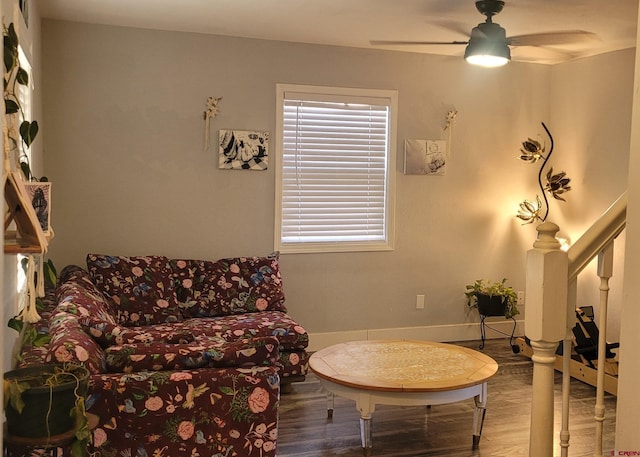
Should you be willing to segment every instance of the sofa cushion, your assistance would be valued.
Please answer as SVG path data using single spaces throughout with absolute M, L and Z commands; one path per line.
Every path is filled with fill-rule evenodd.
M 188 343 L 194 341 L 194 336 L 189 330 L 176 328 L 171 325 L 162 325 L 139 327 L 127 327 L 86 317 L 81 317 L 79 321 L 84 330 L 98 342 L 102 348 L 106 348 L 117 345 L 145 343 L 165 343 L 169 344 Z
M 87 258 L 87 266 L 93 281 L 103 294 L 108 297 L 115 312 L 116 323 L 127 326 L 137 326 L 180 321 L 182 318 L 175 295 L 172 272 L 167 258 L 162 256 L 132 257 L 89 254 Z
M 172 259 L 170 263 L 174 276 L 176 295 L 184 317 L 213 317 L 222 315 L 222 309 L 218 292 L 220 288 L 218 274 L 217 263 L 213 261 L 201 260 L 192 260 Z
M 246 339 L 229 342 L 220 337 L 200 336 L 194 341 L 187 344 L 170 344 L 154 342 L 141 344 L 127 344 L 109 347 L 106 351 L 106 361 L 108 370 L 112 372 L 122 372 L 127 373 L 145 371 L 174 370 L 191 369 L 206 367 L 236 367 L 273 366 L 278 358 L 278 341 L 274 338 L 264 338 Z
M 278 311 L 264 311 L 257 313 L 250 313 L 212 318 L 200 318 L 188 319 L 180 323 L 181 327 L 195 334 L 203 333 L 212 336 L 222 337 L 227 341 L 233 341 L 238 339 L 271 336 L 277 337 L 282 351 L 287 351 L 306 348 L 309 342 L 308 335 L 305 329 L 301 326 L 286 313 Z
M 214 262 L 210 261 L 174 259 L 170 262 L 176 282 L 176 292 L 186 317 L 211 317 L 269 310 L 286 311 L 284 294 L 279 266 L 279 257 L 277 253 L 266 257 L 241 257 L 220 259 Z
M 304 350 L 295 350 L 288 352 L 281 352 L 278 362 L 278 368 L 281 379 L 292 377 L 306 376 L 308 369 L 308 364 L 309 354 Z

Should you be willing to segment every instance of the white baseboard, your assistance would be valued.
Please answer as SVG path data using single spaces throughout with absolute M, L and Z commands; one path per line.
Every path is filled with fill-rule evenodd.
M 308 349 L 311 353 L 332 345 L 352 341 L 386 339 L 403 339 L 426 340 L 438 342 L 481 340 L 480 323 L 468 323 L 464 324 L 456 324 L 432 326 L 411 327 L 357 330 L 320 333 L 309 333 L 310 340 Z M 504 338 L 511 334 L 513 327 L 513 321 L 501 319 L 486 322 L 491 327 L 486 327 L 486 339 Z M 515 336 L 520 336 L 524 334 L 524 320 L 519 320 L 516 324 Z

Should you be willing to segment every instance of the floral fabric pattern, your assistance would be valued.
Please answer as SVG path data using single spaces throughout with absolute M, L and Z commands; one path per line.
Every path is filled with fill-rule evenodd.
M 221 337 L 228 341 L 233 341 L 240 338 L 249 338 L 263 336 L 273 336 L 278 339 L 282 352 L 297 349 L 305 349 L 309 344 L 308 332 L 287 314 L 279 311 L 265 311 L 257 313 L 250 313 L 210 318 L 198 318 L 188 319 L 179 324 L 179 328 L 183 328 L 193 332 L 204 332 L 208 335 Z
M 47 363 L 67 363 L 69 362 L 84 365 L 92 374 L 106 372 L 106 360 L 104 351 L 91 337 L 87 335 L 78 322 L 77 317 L 66 312 L 57 312 L 50 320 L 49 334 L 51 335 L 51 339 L 48 345 L 44 361 Z
M 80 319 L 88 319 L 107 323 L 115 325 L 115 320 L 110 311 L 109 305 L 103 295 L 97 291 L 85 288 L 83 284 L 78 284 L 71 282 L 67 282 L 60 285 L 57 290 L 58 302 L 56 311 L 60 311 L 75 315 Z
M 52 335 L 45 347 L 23 347 L 21 366 L 46 362 L 74 361 L 87 367 L 91 372 L 87 410 L 99 417 L 99 424 L 92 434 L 96 455 L 103 457 L 221 457 L 274 457 L 276 453 L 279 397 L 281 380 L 301 380 L 308 370 L 308 333 L 286 311 L 277 255 L 268 257 L 238 257 L 213 262 L 194 260 L 169 260 L 163 257 L 117 257 L 90 254 L 87 258 L 88 271 L 78 266 L 68 266 L 61 271 L 56 292 L 48 290 L 40 313 L 44 319 L 36 325 L 39 332 Z
M 129 374 L 108 374 L 92 376 L 90 383 L 89 412 L 96 414 L 101 418 L 99 426 L 94 432 L 94 445 L 103 457 L 138 456 L 145 455 L 162 457 L 185 456 L 222 456 L 271 457 L 276 455 L 277 429 L 277 413 L 279 402 L 279 378 L 273 366 L 249 369 L 206 369 L 174 372 L 160 371 Z
M 278 254 L 266 257 L 244 257 L 221 259 L 214 262 L 199 260 L 187 260 L 175 259 L 170 261 L 176 283 L 176 292 L 185 317 L 206 317 L 272 310 L 287 311 L 284 305 L 285 299 L 280 272 Z
M 182 318 L 175 295 L 172 272 L 167 258 L 161 256 L 135 257 L 113 256 L 90 254 L 87 257 L 87 267 L 94 282 L 97 286 L 111 301 L 116 313 L 116 323 L 127 326 L 137 326 L 180 321 Z
M 110 372 L 125 373 L 144 371 L 174 370 L 191 369 L 206 367 L 232 367 L 275 366 L 278 356 L 278 341 L 274 338 L 259 338 L 247 340 L 240 340 L 229 343 L 220 338 L 212 337 L 199 337 L 190 344 L 170 344 L 154 342 L 143 344 L 127 344 L 109 347 L 106 351 L 106 360 L 107 368 Z
M 161 342 L 171 344 L 184 344 L 194 341 L 194 336 L 190 330 L 184 330 L 168 325 L 163 325 L 139 327 L 126 327 L 84 317 L 79 319 L 80 324 L 86 332 L 98 342 L 105 349 L 114 345 L 156 343 Z

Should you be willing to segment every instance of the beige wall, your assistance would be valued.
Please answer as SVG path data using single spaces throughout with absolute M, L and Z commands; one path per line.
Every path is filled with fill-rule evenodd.
M 268 254 L 273 248 L 274 168 L 261 172 L 217 170 L 216 149 L 203 152 L 203 113 L 207 96 L 223 97 L 220 115 L 211 122 L 214 139 L 219 128 L 275 130 L 275 83 L 314 84 L 399 90 L 399 110 L 396 217 L 396 248 L 393 252 L 281 255 L 289 311 L 313 334 L 431 326 L 448 329 L 443 337 L 477 337 L 477 313 L 467 312 L 463 287 L 477 278 L 508 279 L 517 290 L 524 290 L 524 258 L 536 235 L 533 225 L 522 226 L 514 216 L 521 198 L 535 198 L 537 170 L 517 160 L 521 140 L 542 132 L 540 121 L 547 122 L 558 141 L 557 163 L 576 179 L 567 204 L 552 207 L 551 220 L 577 217 L 570 230 L 582 230 L 626 187 L 633 52 L 625 51 L 554 67 L 514 62 L 501 69 L 477 69 L 457 58 L 88 25 L 46 20 L 43 24 L 44 120 L 45 172 L 54 180 L 53 225 L 57 234 L 49 252 L 59 268 L 69 263 L 83 263 L 86 253 L 147 254 L 214 259 L 226 256 Z M 445 114 L 455 108 L 458 112 L 446 176 L 406 176 L 402 174 L 402 142 L 407 138 L 444 139 Z M 426 294 L 425 310 L 415 310 L 415 294 Z M 603 101 L 616 100 L 615 109 L 603 109 Z M 563 95 L 563 85 L 572 95 Z
M 552 160 L 555 170 L 566 170 L 572 179 L 573 190 L 567 197 L 567 203 L 554 202 L 554 212 L 550 219 L 559 224 L 574 240 L 590 226 L 593 222 L 627 187 L 627 168 L 628 170 L 634 70 L 634 49 L 607 54 L 594 59 L 586 59 L 552 67 L 550 98 L 551 121 L 561 134 L 556 136 L 557 147 Z M 623 232 L 614 245 L 614 275 L 611 282 L 608 335 L 610 341 L 619 341 L 626 232 Z M 591 305 L 598 311 L 599 290 L 600 282 L 596 274 L 597 259 L 578 278 L 578 306 Z
M 624 286 L 622 302 L 624 307 L 621 315 L 620 366 L 618 392 L 619 398 L 625 400 L 618 402 L 616 412 L 616 449 L 620 451 L 637 451 L 640 447 L 640 436 L 638 432 L 638 411 L 640 407 L 640 398 L 638 394 L 637 381 L 640 377 L 640 365 L 637 351 L 640 346 L 640 333 L 637 328 L 640 321 L 640 307 L 637 299 L 636 282 L 640 276 L 640 204 L 640 156 L 637 152 L 640 147 L 640 100 L 637 93 L 640 88 L 640 59 L 636 53 L 640 48 L 640 30 L 638 30 L 636 52 L 634 91 L 631 137 L 630 141 L 632 153 L 629 162 L 629 196 L 627 216 L 627 255 L 625 259 Z

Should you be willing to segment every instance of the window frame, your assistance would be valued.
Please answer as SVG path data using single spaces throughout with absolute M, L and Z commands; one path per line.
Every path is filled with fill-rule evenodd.
M 398 90 L 391 90 L 284 84 L 276 84 L 276 134 L 275 173 L 275 212 L 274 249 L 282 253 L 313 253 L 346 252 L 387 251 L 394 249 L 395 227 L 395 192 L 397 144 Z M 343 98 L 346 102 L 350 99 L 356 98 L 367 100 L 384 101 L 389 108 L 387 145 L 386 154 L 384 220 L 384 240 L 342 241 L 313 241 L 283 242 L 282 237 L 283 219 L 283 174 L 284 158 L 284 104 L 287 93 L 292 93 Z

